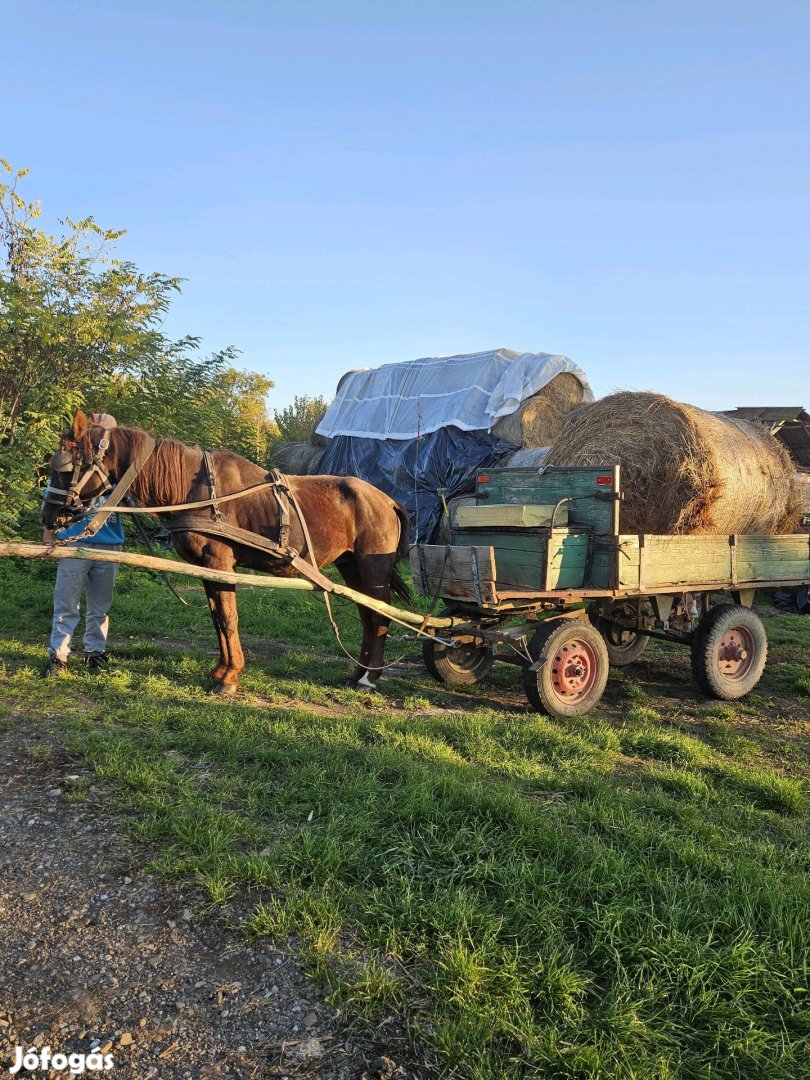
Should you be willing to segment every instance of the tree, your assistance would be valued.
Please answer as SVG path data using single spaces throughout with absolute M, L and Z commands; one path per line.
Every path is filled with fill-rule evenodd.
M 272 440 L 278 436 L 278 426 L 269 416 L 267 406 L 267 395 L 274 386 L 273 381 L 260 374 L 228 367 L 216 377 L 216 391 L 224 407 L 240 428 L 237 437 L 238 444 L 243 447 L 241 451 L 244 455 L 258 462 L 265 461 Z M 232 448 L 236 448 L 236 443 L 228 443 Z
M 266 395 L 273 386 L 272 380 L 260 374 L 236 370 L 227 363 L 237 355 L 234 349 L 226 349 L 205 359 L 197 359 L 190 353 L 196 346 L 196 339 L 184 339 L 158 356 L 147 356 L 124 371 L 117 371 L 93 386 L 90 398 L 100 411 L 112 411 L 121 425 L 146 427 L 154 435 L 172 436 L 192 444 L 198 443 L 209 448 L 229 448 L 259 462 L 266 456 L 268 441 L 275 428 L 267 412 Z
M 312 397 L 307 395 L 295 396 L 293 404 L 279 410 L 274 411 L 274 419 L 278 430 L 277 445 L 295 442 L 306 442 L 325 413 L 328 406 L 322 396 Z
M 18 183 L 29 170 L 14 172 L 8 162 L 0 158 L 0 167 L 12 181 L 0 184 L 0 241 L 4 263 L 0 267 L 0 442 L 13 447 L 21 424 L 43 419 L 42 405 L 48 414 L 67 395 L 75 398 L 95 379 L 118 368 L 125 368 L 134 358 L 159 351 L 164 342 L 158 327 L 168 308 L 172 293 L 179 290 L 179 279 L 158 273 L 144 275 L 132 264 L 113 260 L 108 253 L 110 247 L 124 232 L 102 229 L 89 217 L 77 222 L 66 218 L 64 235 L 54 238 L 33 225 L 41 210 L 38 202 L 26 203 L 17 192 Z
M 32 494 L 32 479 L 75 407 L 83 403 L 88 386 L 116 370 L 125 369 L 135 358 L 158 353 L 165 343 L 158 328 L 180 279 L 161 274 L 142 274 L 133 264 L 112 260 L 108 250 L 123 232 L 102 229 L 89 217 L 79 221 L 65 220 L 63 234 L 55 238 L 35 226 L 41 206 L 23 199 L 17 189 L 29 170 L 14 171 L 6 160 L 0 159 L 0 220 L 0 528 L 8 529 Z
M 51 236 L 36 226 L 40 204 L 23 200 L 18 189 L 29 170 L 16 171 L 0 158 L 0 534 L 16 531 L 21 513 L 39 506 L 38 479 L 76 407 L 113 412 L 119 421 L 213 447 L 229 447 L 261 462 L 274 429 L 264 399 L 273 382 L 264 376 L 231 368 L 237 352 L 231 347 L 204 359 L 196 356 L 200 340 L 192 335 L 173 342 L 160 329 L 172 298 L 180 287 L 180 279 L 160 273 L 143 274 L 134 264 L 113 259 L 110 251 L 123 232 L 100 228 L 90 216 L 79 221 L 65 220 L 61 236 Z

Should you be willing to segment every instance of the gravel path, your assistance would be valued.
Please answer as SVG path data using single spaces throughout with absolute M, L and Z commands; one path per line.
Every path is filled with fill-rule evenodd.
M 112 1053 L 114 1068 L 100 1075 L 154 1080 L 283 1077 L 319 1080 L 402 1080 L 415 1074 L 348 1034 L 346 1024 L 297 970 L 290 953 L 264 944 L 250 945 L 201 910 L 199 895 L 168 885 L 144 871 L 144 851 L 122 838 L 121 825 L 105 807 L 107 793 L 94 786 L 94 777 L 42 732 L 17 727 L 0 735 L 0 1062 L 7 1067 L 15 1060 L 15 1047 L 51 1047 L 53 1053 Z M 66 1077 L 70 1072 L 53 1070 L 37 1076 Z

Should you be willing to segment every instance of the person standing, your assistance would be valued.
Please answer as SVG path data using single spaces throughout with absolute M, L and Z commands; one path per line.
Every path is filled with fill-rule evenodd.
M 109 622 L 108 613 L 112 602 L 115 580 L 120 565 L 81 559 L 65 559 L 58 562 L 54 598 L 54 609 L 48 663 L 44 673 L 45 677 L 60 676 L 66 673 L 73 635 L 79 620 L 82 594 L 86 593 L 85 626 L 83 640 L 85 663 L 90 670 L 98 672 L 106 668 L 109 661 L 106 650 Z M 120 551 L 124 543 L 123 527 L 118 514 L 112 513 L 96 534 L 81 541 L 82 546 L 90 546 L 101 550 Z M 82 533 L 87 524 L 89 514 L 55 533 L 45 529 L 42 540 L 48 544 L 54 539 L 67 540 Z M 91 422 L 109 430 L 117 426 L 116 419 L 109 414 L 93 414 Z M 89 508 L 96 511 L 106 499 L 97 499 Z

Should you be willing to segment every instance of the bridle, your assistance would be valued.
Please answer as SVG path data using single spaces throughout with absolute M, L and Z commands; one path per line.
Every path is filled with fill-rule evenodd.
M 50 466 L 53 473 L 59 474 L 62 486 L 50 485 L 43 501 L 58 505 L 75 519 L 85 514 L 92 500 L 106 495 L 113 488 L 109 478 L 109 470 L 103 461 L 110 444 L 109 433 L 105 429 L 96 449 L 86 434 L 81 445 L 76 441 L 65 437 L 62 441 L 62 448 L 51 457 Z M 102 487 L 90 498 L 82 499 L 82 491 L 96 474 L 100 478 Z

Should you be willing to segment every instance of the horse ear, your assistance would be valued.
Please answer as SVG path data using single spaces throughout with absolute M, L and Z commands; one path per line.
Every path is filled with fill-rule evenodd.
M 82 410 L 77 409 L 73 419 L 72 430 L 73 437 L 76 442 L 81 441 L 86 435 L 88 431 L 88 424 L 86 416 Z

